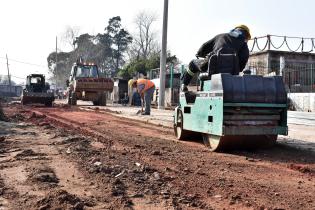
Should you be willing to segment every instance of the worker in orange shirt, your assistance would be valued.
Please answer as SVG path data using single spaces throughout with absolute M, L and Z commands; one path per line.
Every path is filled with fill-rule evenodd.
M 151 101 L 152 100 L 155 89 L 155 86 L 153 82 L 147 79 L 137 79 L 139 80 L 134 80 L 132 86 L 137 88 L 137 90 L 144 102 L 145 106 L 145 111 L 141 114 L 144 115 L 150 115 Z

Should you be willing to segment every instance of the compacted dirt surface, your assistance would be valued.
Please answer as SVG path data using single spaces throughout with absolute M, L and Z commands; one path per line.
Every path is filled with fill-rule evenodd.
M 0 122 L 0 209 L 136 209 L 140 210 L 153 209 L 297 209 L 315 209 L 315 154 L 310 151 L 295 149 L 287 146 L 279 145 L 267 150 L 243 151 L 231 151 L 227 153 L 210 153 L 199 140 L 180 142 L 176 140 L 171 129 L 137 121 L 133 121 L 97 111 L 83 111 L 77 108 L 62 106 L 51 108 L 32 106 L 9 105 L 3 108 L 11 122 Z

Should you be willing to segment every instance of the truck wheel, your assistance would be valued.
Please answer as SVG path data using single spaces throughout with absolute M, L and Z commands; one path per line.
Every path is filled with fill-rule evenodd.
M 203 141 L 205 146 L 211 151 L 219 151 L 223 149 L 224 149 L 224 145 L 226 140 L 225 137 L 221 136 L 214 135 L 208 134 L 204 134 L 202 135 L 202 139 Z
M 52 107 L 53 106 L 53 102 L 51 101 L 47 102 L 45 104 L 46 107 Z
M 102 106 L 106 106 L 106 97 L 107 95 L 105 91 L 104 94 L 103 92 L 99 100 L 99 105 Z
M 174 124 L 174 129 L 175 135 L 178 140 L 183 140 L 187 138 L 188 138 L 189 134 L 189 131 L 183 129 L 183 120 L 184 122 L 182 111 L 180 110 L 178 110 L 177 118 L 176 120 L 176 124 Z
M 75 105 L 73 106 L 77 105 L 77 101 L 75 92 L 74 91 L 71 95 L 71 105 Z
M 77 103 L 76 94 L 71 91 L 69 91 L 67 101 L 69 106 L 70 105 L 77 105 Z
M 26 99 L 24 98 L 22 98 L 21 103 L 22 105 L 26 105 L 27 103 Z
M 73 94 L 69 91 L 67 98 L 67 101 L 68 105 L 71 105 L 71 94 Z

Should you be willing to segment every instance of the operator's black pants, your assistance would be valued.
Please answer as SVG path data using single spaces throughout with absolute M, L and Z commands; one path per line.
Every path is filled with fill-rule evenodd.
M 185 71 L 182 77 L 183 83 L 185 86 L 190 85 L 189 84 L 195 73 L 202 72 L 206 72 L 208 69 L 208 59 L 207 57 L 204 59 L 195 59 L 190 62 L 188 68 L 186 72 Z

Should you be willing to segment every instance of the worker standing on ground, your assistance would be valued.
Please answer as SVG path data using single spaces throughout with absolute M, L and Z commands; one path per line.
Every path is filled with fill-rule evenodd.
M 153 94 L 155 90 L 155 86 L 153 82 L 147 79 L 140 79 L 133 81 L 133 82 L 132 86 L 137 88 L 137 90 L 144 102 L 145 106 L 145 111 L 141 114 L 144 115 L 150 115 L 151 101 L 153 97 Z
M 251 39 L 250 29 L 245 25 L 239 25 L 232 30 L 228 33 L 219 34 L 213 38 L 202 45 L 199 49 L 196 55 L 197 59 L 192 60 L 189 64 L 187 71 L 183 74 L 182 78 L 183 82 L 181 89 L 183 91 L 188 91 L 187 85 L 188 86 L 195 73 L 200 72 L 206 72 L 208 69 L 208 63 L 210 56 L 218 52 L 222 48 L 226 49 L 230 49 L 234 51 L 237 55 L 239 60 L 239 70 L 242 71 L 245 67 L 249 57 L 249 51 L 247 43 L 248 40 Z M 203 58 L 205 59 L 199 59 L 199 57 Z M 215 73 L 220 73 L 219 71 Z

